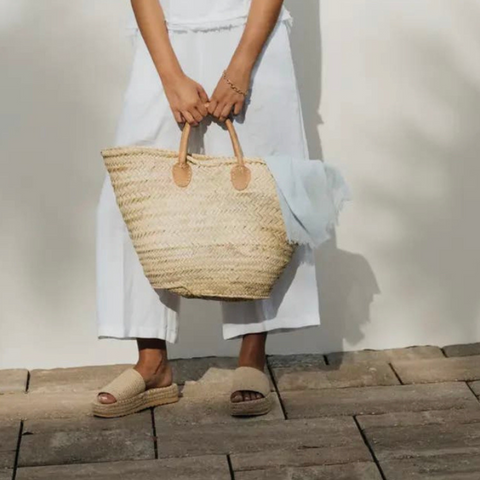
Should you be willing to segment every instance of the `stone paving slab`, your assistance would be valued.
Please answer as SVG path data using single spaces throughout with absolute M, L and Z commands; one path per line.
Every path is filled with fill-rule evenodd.
M 439 424 L 454 423 L 458 425 L 474 423 L 480 423 L 480 402 L 479 408 L 471 409 L 447 410 L 443 410 L 416 412 L 403 412 L 389 413 L 377 415 L 361 415 L 357 417 L 357 421 L 362 429 L 377 427 L 415 426 L 421 426 L 433 424 Z
M 95 392 L 107 384 L 126 369 L 133 366 L 129 364 L 120 364 L 116 365 L 92 366 L 73 368 L 64 368 L 44 370 L 32 370 L 29 387 L 29 393 L 60 393 Z
M 387 363 L 382 364 L 350 364 L 321 366 L 315 369 L 312 367 L 307 370 L 299 371 L 296 367 L 290 368 L 272 368 L 273 374 L 278 388 L 280 392 L 295 390 L 319 389 L 374 386 L 383 385 L 399 385 L 400 383 L 394 372 Z
M 467 357 L 459 357 L 406 361 L 393 361 L 392 366 L 404 384 L 419 383 L 430 383 L 460 381 L 471 381 L 480 379 L 480 356 L 471 356 Z
M 246 453 L 283 449 L 319 448 L 349 446 L 358 446 L 363 440 L 353 419 L 348 417 L 340 417 L 310 420 L 280 421 L 245 423 L 240 419 L 234 424 L 219 425 L 215 424 L 196 425 L 194 429 L 173 425 L 168 428 L 157 428 L 158 456 L 162 458 L 185 456 L 196 456 L 217 454 Z
M 203 396 L 207 393 L 224 394 L 229 394 L 230 392 L 234 371 L 237 367 L 238 358 L 230 357 L 208 357 L 202 358 L 171 360 L 174 377 L 174 381 L 178 384 L 183 386 L 183 391 L 185 395 L 196 396 Z M 269 372 L 265 367 L 265 373 L 270 381 L 272 391 L 275 389 Z
M 300 467 L 320 465 L 329 465 L 372 461 L 371 455 L 365 443 L 356 436 L 354 445 L 335 447 L 296 449 L 269 450 L 268 453 L 263 452 L 259 452 L 240 454 L 231 454 L 230 459 L 234 472 L 254 470 L 261 470 L 270 468 L 291 467 Z
M 10 473 L 10 469 L 14 467 L 16 452 L 20 430 L 21 422 L 13 422 L 9 423 L 3 422 L 0 425 L 0 477 Z
M 231 416 L 229 408 L 229 394 L 211 395 L 205 394 L 205 396 L 183 396 L 176 404 L 165 405 L 155 408 L 155 419 L 157 428 L 166 428 L 170 425 L 179 425 L 218 424 L 238 424 L 239 419 Z M 284 415 L 278 397 L 276 393 L 272 393 L 273 403 L 273 409 L 266 415 L 255 417 L 247 417 L 241 420 L 244 422 L 257 422 L 275 420 L 284 420 Z
M 480 456 L 464 455 L 452 455 L 445 454 L 437 456 L 388 461 L 381 463 L 382 469 L 388 480 L 478 480 L 480 476 Z
M 302 467 L 288 467 L 280 469 L 269 469 L 235 473 L 235 480 L 383 480 L 377 468 L 373 462 L 363 463 L 356 463 L 340 465 Z
M 382 468 L 390 473 L 386 475 L 388 480 L 401 478 L 395 472 L 395 467 L 404 474 L 403 478 L 429 478 L 449 480 L 454 478 L 470 480 L 476 477 L 467 476 L 453 476 L 460 473 L 467 474 L 470 467 L 476 464 L 472 457 L 480 457 L 480 409 L 469 410 L 391 413 L 377 416 L 358 416 L 357 420 L 376 456 L 381 462 Z M 435 462 L 430 461 L 432 457 L 438 458 Z M 477 473 L 477 479 L 479 470 L 470 470 Z M 406 474 L 406 471 L 411 472 L 411 476 Z M 422 473 L 427 476 L 421 477 Z
M 478 400 L 465 383 L 440 383 L 435 384 L 356 388 L 294 391 L 283 392 L 281 396 L 288 418 L 309 418 L 340 415 L 380 414 L 389 412 L 410 411 L 443 410 L 465 408 L 478 408 Z
M 0 421 L 19 420 L 75 418 L 83 417 L 91 415 L 90 403 L 95 396 L 95 392 L 84 392 L 72 393 L 65 392 L 61 393 L 43 394 L 33 393 L 9 395 L 2 398 L 0 404 Z
M 300 370 L 304 370 L 312 368 L 317 368 L 326 365 L 325 356 L 321 354 L 295 354 L 293 355 L 271 355 L 267 356 L 267 361 L 270 368 L 295 368 Z
M 0 370 L 0 395 L 8 394 L 13 393 L 22 393 L 26 391 L 27 384 L 28 378 L 28 370 L 24 369 L 8 369 L 6 370 Z
M 174 380 L 177 384 L 182 385 L 188 382 L 196 382 L 200 381 L 207 382 L 221 383 L 226 376 L 230 379 L 230 372 L 237 368 L 238 360 L 236 357 L 200 357 L 202 358 L 182 359 L 175 359 L 170 361 L 173 370 Z
M 5 469 L 13 468 L 16 449 L 18 442 L 21 425 L 21 422 L 13 421 L 15 422 L 0 422 L 0 470 Z
M 446 346 L 442 349 L 447 357 L 454 357 L 476 355 L 480 355 L 480 341 L 479 343 L 465 344 L 452 345 Z
M 480 456 L 480 429 L 478 423 L 458 425 L 453 423 L 437 424 L 425 425 L 420 428 L 416 426 L 375 427 L 365 429 L 366 438 L 380 461 L 397 460 L 408 458 L 450 454 L 473 455 Z
M 477 381 L 469 383 L 469 385 L 472 390 L 475 394 L 475 395 L 480 396 L 480 381 Z
M 124 460 L 151 459 L 155 457 L 151 412 L 147 411 L 126 417 L 111 419 L 101 419 L 90 417 L 78 419 L 50 420 L 32 420 L 24 423 L 19 460 L 19 466 L 37 466 L 82 463 L 109 462 Z
M 201 457 L 181 458 L 127 462 L 122 461 L 118 462 L 90 464 L 18 468 L 16 480 L 62 480 L 66 479 L 79 480 L 110 480 L 117 478 L 124 480 L 155 480 L 159 479 L 172 480 L 231 480 L 227 456 L 205 456 Z
M 13 476 L 13 470 L 4 469 L 0 469 L 0 480 L 12 480 Z
M 435 358 L 441 358 L 445 356 L 439 347 L 431 346 L 417 346 L 413 347 L 381 350 L 367 350 L 348 352 L 336 352 L 327 354 L 327 361 L 329 364 L 350 363 L 361 363 L 390 362 L 396 360 L 409 360 Z

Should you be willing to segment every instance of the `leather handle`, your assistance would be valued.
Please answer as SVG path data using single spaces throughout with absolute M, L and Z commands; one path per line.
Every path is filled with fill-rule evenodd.
M 247 188 L 251 178 L 251 172 L 244 162 L 243 154 L 236 131 L 231 120 L 226 118 L 225 122 L 231 141 L 233 149 L 237 162 L 232 168 L 231 173 L 231 181 L 235 189 L 240 190 Z M 191 129 L 190 124 L 185 123 L 182 133 L 180 142 L 178 162 L 173 167 L 173 179 L 177 186 L 184 187 L 188 186 L 191 180 L 192 174 L 192 170 L 187 161 L 188 145 Z

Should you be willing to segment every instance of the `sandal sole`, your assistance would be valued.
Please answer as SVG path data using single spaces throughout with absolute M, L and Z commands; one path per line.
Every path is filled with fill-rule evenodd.
M 105 404 L 101 403 L 96 400 L 92 402 L 92 412 L 94 416 L 105 418 L 113 418 L 125 416 L 145 410 L 145 409 L 178 402 L 179 398 L 178 387 L 175 383 L 168 387 L 150 389 L 142 393 L 131 398 L 110 404 Z

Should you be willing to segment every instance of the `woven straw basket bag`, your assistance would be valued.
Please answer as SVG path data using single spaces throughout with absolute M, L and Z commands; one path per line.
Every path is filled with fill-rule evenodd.
M 233 124 L 227 119 L 226 124 L 233 146 L 235 157 L 218 157 L 186 153 L 191 127 L 186 123 L 182 133 L 179 152 L 148 147 L 123 147 L 106 149 L 101 152 L 113 186 L 119 207 L 145 274 L 153 288 L 169 290 L 182 296 L 231 300 L 248 300 L 268 297 L 274 284 L 292 257 L 295 246 L 288 243 L 274 180 L 262 158 L 244 158 Z

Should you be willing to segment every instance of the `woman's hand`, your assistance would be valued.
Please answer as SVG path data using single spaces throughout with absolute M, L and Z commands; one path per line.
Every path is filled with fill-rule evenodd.
M 245 96 L 235 91 L 229 84 L 222 75 L 211 97 L 208 107 L 208 112 L 223 123 L 233 110 L 233 115 L 238 115 L 244 107 L 245 100 Z M 226 71 L 227 78 L 238 88 L 243 92 L 247 92 L 250 82 L 251 68 L 237 68 L 230 66 Z
M 139 28 L 161 80 L 169 103 L 176 121 L 182 123 L 186 121 L 195 127 L 208 113 L 205 106 L 208 101 L 208 97 L 202 86 L 184 74 L 171 44 L 162 7 L 158 0 L 132 0 L 132 5 Z
M 284 0 L 252 0 L 246 26 L 228 67 L 226 71 L 227 78 L 241 91 L 246 93 L 250 85 L 251 74 L 259 56 L 278 19 Z M 212 96 L 208 108 L 209 113 L 221 121 L 225 121 L 232 111 L 234 115 L 238 115 L 244 106 L 245 96 L 235 91 L 222 76 Z
M 171 109 L 176 121 L 180 123 L 188 122 L 191 126 L 197 126 L 202 119 L 208 115 L 206 104 L 209 102 L 208 96 L 202 86 L 184 74 L 181 73 L 168 80 L 163 81 L 164 89 Z

